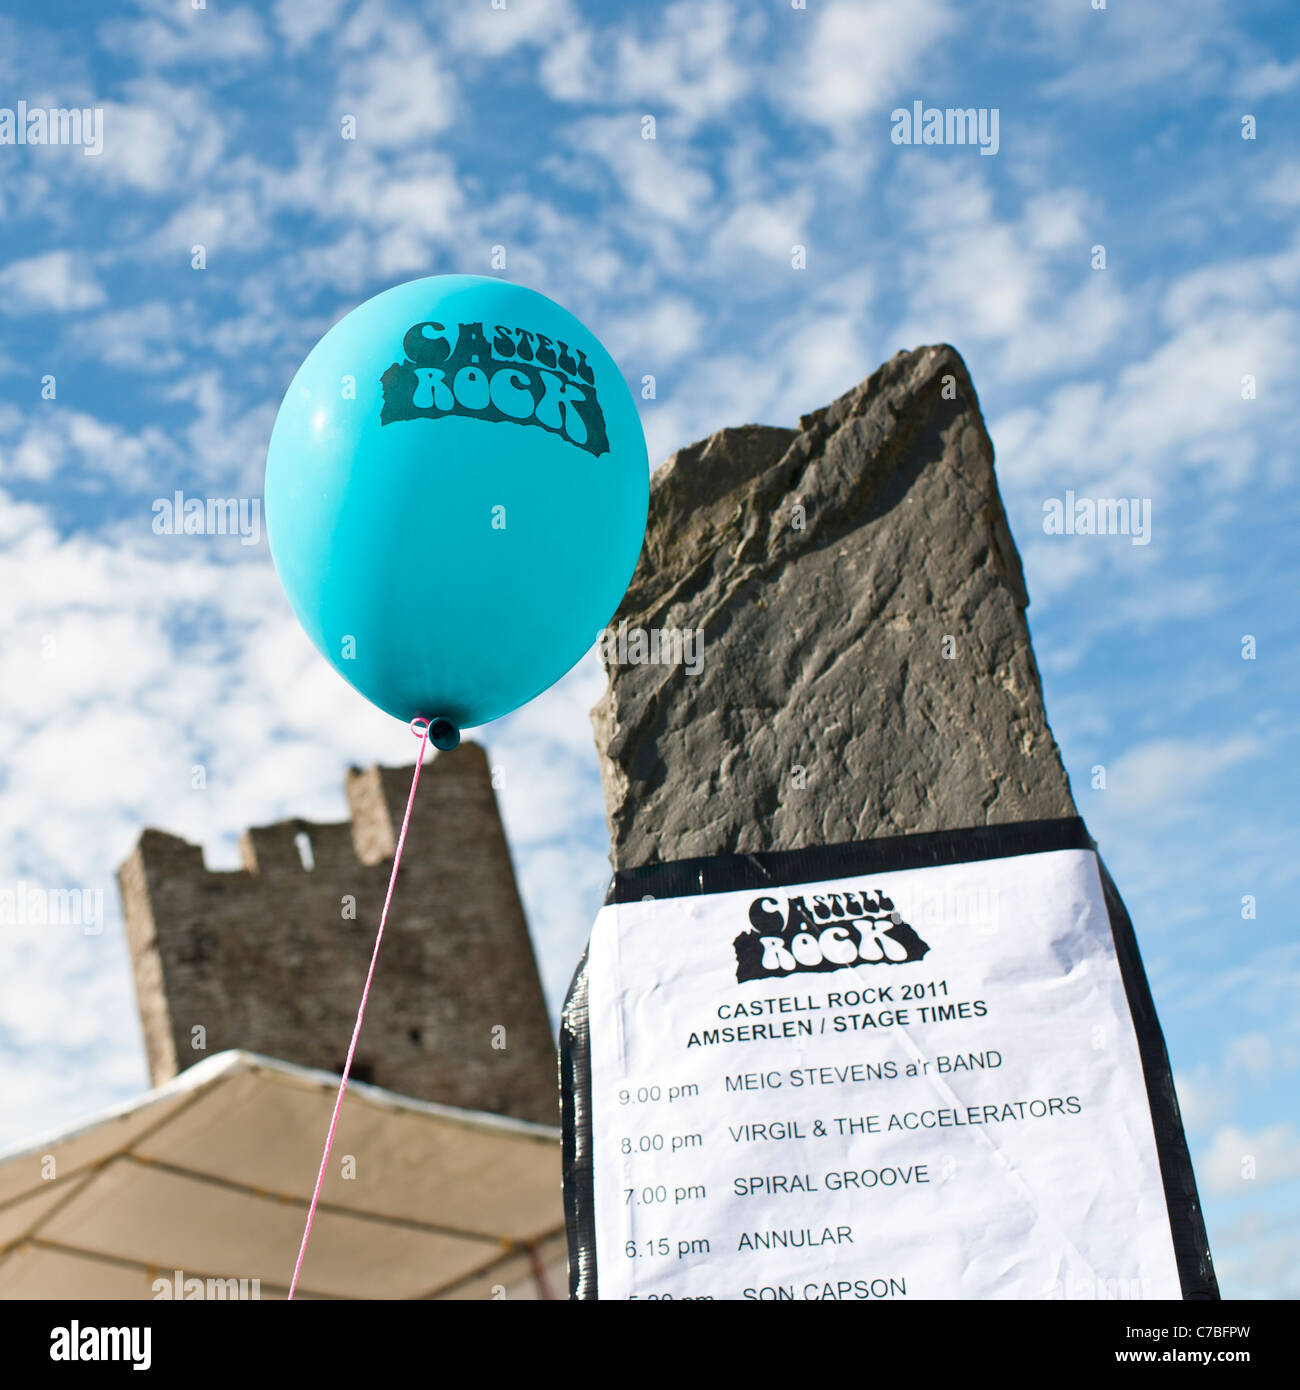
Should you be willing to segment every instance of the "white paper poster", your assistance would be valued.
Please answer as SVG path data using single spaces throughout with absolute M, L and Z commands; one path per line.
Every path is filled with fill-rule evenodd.
M 896 1298 L 1181 1298 L 1182 1294 L 1144 1077 L 1094 852 L 1070 849 L 834 879 L 608 905 L 596 920 L 587 958 L 592 1222 L 600 1298 L 866 1301 Z

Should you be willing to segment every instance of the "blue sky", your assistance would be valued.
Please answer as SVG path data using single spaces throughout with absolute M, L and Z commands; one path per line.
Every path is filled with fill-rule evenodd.
M 104 889 L 106 930 L 0 926 L 0 1143 L 13 1142 L 136 1094 L 147 1084 L 112 874 L 146 822 L 205 844 L 210 867 L 235 867 L 238 831 L 289 814 L 342 819 L 345 763 L 410 759 L 411 736 L 347 689 L 298 633 L 261 541 L 154 535 L 152 502 L 179 489 L 196 496 L 256 498 L 278 399 L 308 348 L 346 310 L 389 284 L 435 272 L 492 273 L 492 247 L 505 247 L 505 274 L 556 298 L 599 334 L 633 383 L 655 376 L 657 398 L 641 402 L 652 461 L 724 425 L 787 424 L 851 387 L 896 350 L 948 340 L 966 357 L 993 437 L 1002 492 L 1025 564 L 1048 710 L 1080 807 L 1133 913 L 1174 1064 L 1222 1285 L 1230 1296 L 1300 1297 L 1300 946 L 1297 925 L 1297 417 L 1300 362 L 1300 21 L 1287 3 L 1009 3 L 689 0 L 671 5 L 471 0 L 409 6 L 389 0 L 27 5 L 0 4 L 0 106 L 102 108 L 104 147 L 0 146 L 0 883 Z M 551 692 L 481 735 L 504 779 L 503 805 L 552 1001 L 558 1002 L 600 900 L 606 873 L 602 800 L 587 714 L 603 682 L 591 656 Z M 890 112 L 914 103 L 998 109 L 999 149 L 892 144 Z M 1152 538 L 1046 535 L 1043 503 L 1066 494 L 1151 498 Z

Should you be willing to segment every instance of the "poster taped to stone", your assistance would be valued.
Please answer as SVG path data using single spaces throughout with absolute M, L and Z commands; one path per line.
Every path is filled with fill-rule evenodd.
M 566 1131 L 566 1182 L 578 1298 L 865 1301 L 902 1298 L 1161 1299 L 1189 1297 L 1171 1218 L 1179 1144 L 1158 1144 L 1148 1075 L 1119 956 L 1100 863 L 1080 821 L 1039 823 L 999 843 L 986 837 L 962 860 L 961 835 L 880 842 L 893 856 L 860 846 L 859 864 L 933 861 L 845 872 L 855 846 L 785 857 L 799 881 L 784 882 L 754 855 L 717 870 L 714 892 L 672 867 L 622 883 L 622 898 L 601 909 L 565 1018 Z M 1197 1206 L 1190 1239 L 1204 1241 Z

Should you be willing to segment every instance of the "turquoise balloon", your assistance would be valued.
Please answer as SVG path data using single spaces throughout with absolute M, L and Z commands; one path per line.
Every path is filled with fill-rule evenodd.
M 555 682 L 587 651 L 617 609 L 637 563 L 646 525 L 649 477 L 646 446 L 635 402 L 617 366 L 592 334 L 558 304 L 527 288 L 496 279 L 458 275 L 423 278 L 389 289 L 355 308 L 325 334 L 295 375 L 275 420 L 266 466 L 265 511 L 273 562 L 294 611 L 316 648 L 359 693 L 396 718 L 446 719 L 458 728 L 480 725 L 514 710 Z

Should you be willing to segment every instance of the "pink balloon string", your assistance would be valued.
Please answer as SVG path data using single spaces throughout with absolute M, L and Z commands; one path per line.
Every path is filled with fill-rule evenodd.
M 406 837 L 430 731 L 430 721 L 416 718 L 411 723 L 411 730 L 421 741 L 414 770 L 404 817 L 395 850 L 392 869 L 369 968 L 343 1070 L 322 1158 L 288 1295 L 288 1301 L 294 1298 L 329 1160 L 341 1107 L 362 1025 Z M 423 725 L 422 732 L 416 725 Z

